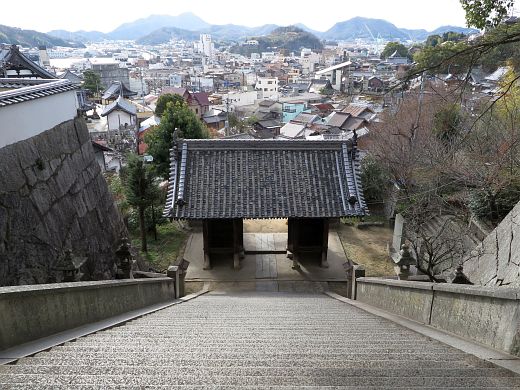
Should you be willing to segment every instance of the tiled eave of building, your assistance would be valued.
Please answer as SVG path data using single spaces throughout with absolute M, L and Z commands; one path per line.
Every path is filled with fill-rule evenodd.
M 68 80 L 53 79 L 39 80 L 28 80 L 4 78 L 0 78 L 0 89 L 8 89 L 5 91 L 0 92 L 0 107 L 3 107 L 45 97 L 65 92 L 79 89 L 79 85 L 73 83 Z

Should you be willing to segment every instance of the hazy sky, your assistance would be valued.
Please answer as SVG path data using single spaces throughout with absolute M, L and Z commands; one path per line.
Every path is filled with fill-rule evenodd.
M 305 0 L 261 0 L 257 1 L 245 0 L 240 1 L 222 0 L 142 0 L 138 1 L 102 0 L 75 1 L 69 0 L 26 0 L 19 3 L 12 1 L 4 1 L 0 7 L 0 24 L 46 32 L 53 29 L 80 30 L 94 30 L 109 32 L 124 22 L 128 22 L 154 14 L 162 14 L 177 15 L 183 12 L 191 11 L 209 23 L 214 24 L 225 24 L 229 23 L 256 26 L 268 23 L 287 25 L 300 22 L 316 30 L 325 31 L 338 21 L 343 21 L 356 16 L 361 16 L 385 19 L 393 23 L 398 27 L 434 29 L 442 25 L 449 25 L 465 26 L 464 13 L 458 0 L 329 0 L 324 2 Z

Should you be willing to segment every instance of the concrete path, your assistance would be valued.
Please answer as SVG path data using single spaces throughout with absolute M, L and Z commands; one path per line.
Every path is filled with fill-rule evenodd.
M 244 248 L 246 253 L 254 254 L 259 253 L 286 253 L 287 237 L 287 233 L 244 233 Z
M 279 282 L 296 281 L 302 281 L 325 282 L 329 281 L 342 282 L 346 281 L 346 276 L 343 264 L 347 260 L 340 240 L 336 232 L 332 231 L 329 234 L 329 245 L 328 256 L 329 268 L 321 268 L 319 256 L 300 258 L 301 270 L 292 270 L 292 261 L 286 257 L 285 252 L 287 233 L 244 233 L 244 245 L 247 250 L 253 251 L 263 249 L 264 254 L 248 254 L 242 259 L 238 270 L 233 269 L 233 261 L 231 256 L 213 256 L 211 270 L 203 270 L 203 256 L 202 233 L 192 233 L 189 237 L 184 256 L 190 263 L 186 277 L 186 281 L 253 282 L 257 279 L 271 279 Z M 268 253 L 274 249 L 274 253 Z
M 278 274 L 277 271 L 276 256 L 273 254 L 259 254 L 255 255 L 256 263 L 256 279 L 266 278 L 271 279 L 276 279 Z
M 182 304 L 161 310 L 121 326 L 87 336 L 20 361 L 15 365 L 0 366 L 0 389 L 113 389 L 172 388 L 195 389 L 209 388 L 242 389 L 435 389 L 520 389 L 520 377 L 511 372 L 352 306 L 323 295 L 267 293 L 222 293 L 214 292 Z

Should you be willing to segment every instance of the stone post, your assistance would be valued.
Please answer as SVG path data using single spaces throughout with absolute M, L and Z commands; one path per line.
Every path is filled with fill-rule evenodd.
M 175 298 L 180 298 L 180 284 L 179 271 L 179 267 L 177 266 L 169 266 L 167 270 L 167 276 L 173 279 L 174 279 L 175 287 Z
M 119 261 L 119 266 L 121 273 L 123 279 L 129 279 L 133 278 L 132 271 L 132 256 L 130 250 L 130 243 L 127 237 L 123 237 L 121 240 L 121 243 L 119 247 L 116 251 L 116 255 Z

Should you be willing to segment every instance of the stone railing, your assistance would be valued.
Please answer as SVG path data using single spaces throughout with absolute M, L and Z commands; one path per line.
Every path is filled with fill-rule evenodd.
M 486 345 L 520 357 L 520 289 L 503 287 L 497 288 L 463 285 L 427 283 L 423 282 L 403 281 L 374 278 L 358 278 L 357 283 L 357 300 L 379 308 Z
M 0 287 L 0 351 L 18 345 L 67 330 L 156 304 L 175 300 L 175 279 L 164 277 L 149 279 L 135 279 L 31 285 L 7 287 Z

